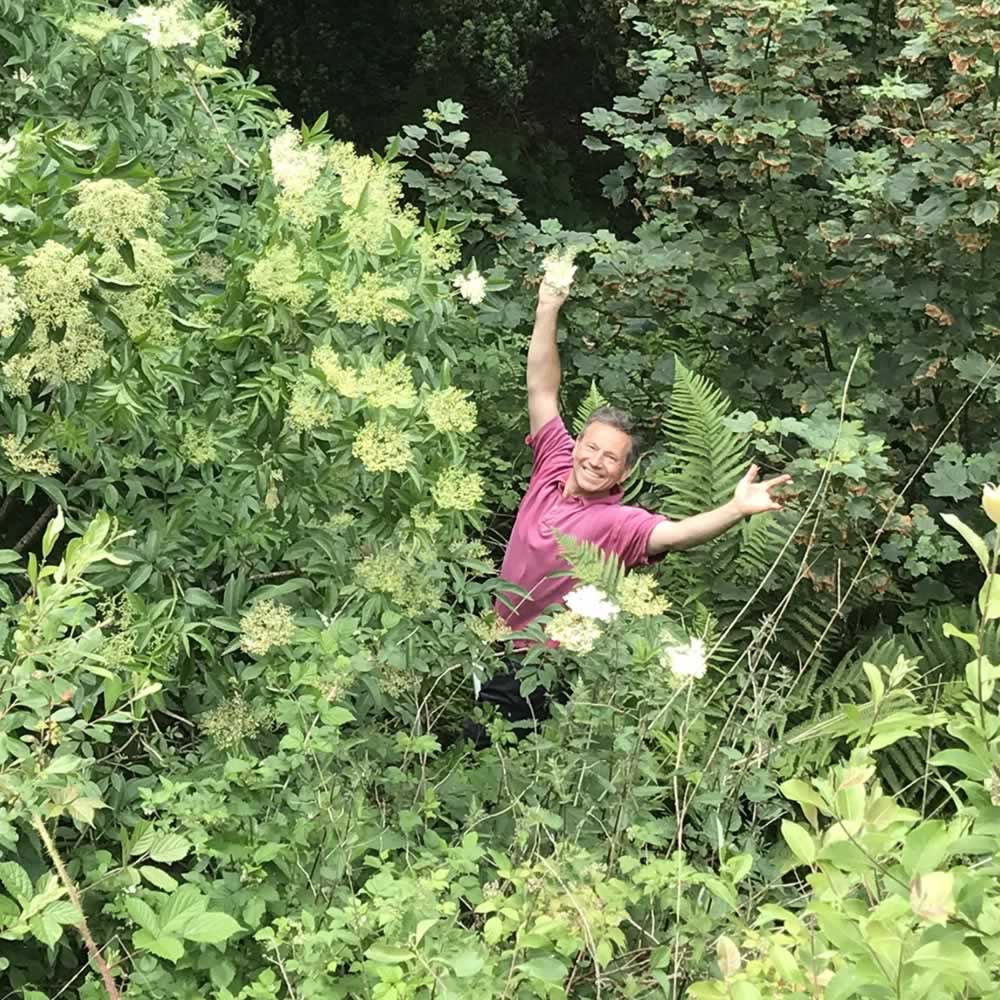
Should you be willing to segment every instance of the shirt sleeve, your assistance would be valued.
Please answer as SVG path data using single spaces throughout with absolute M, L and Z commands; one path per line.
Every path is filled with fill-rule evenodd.
M 566 465 L 567 460 L 571 462 L 574 443 L 565 426 L 561 417 L 556 415 L 536 432 L 527 436 L 524 441 L 534 450 L 532 477 L 558 466 Z
M 656 526 L 669 520 L 666 516 L 651 513 L 639 507 L 621 507 L 612 538 L 612 548 L 620 556 L 627 567 L 647 564 L 658 561 L 662 554 L 651 558 L 647 553 L 647 547 L 650 535 Z

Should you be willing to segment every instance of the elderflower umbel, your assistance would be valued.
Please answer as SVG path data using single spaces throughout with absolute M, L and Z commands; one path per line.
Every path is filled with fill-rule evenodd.
M 335 271 L 330 277 L 327 288 L 328 306 L 339 322 L 368 326 L 381 321 L 392 324 L 398 324 L 406 321 L 408 314 L 400 303 L 408 298 L 408 292 L 404 286 L 384 284 L 378 273 L 366 272 L 352 288 L 346 275 Z
M 262 729 L 268 728 L 274 724 L 273 710 L 267 709 L 254 709 L 249 706 L 239 692 L 228 698 L 215 708 L 203 714 L 198 720 L 198 725 L 219 749 L 226 750 L 235 746 L 244 740 L 256 737 Z
M 995 524 L 1000 525 L 1000 487 L 992 483 L 988 483 L 983 487 L 982 504 L 984 511 L 987 515 Z
M 573 263 L 575 253 L 571 251 L 565 251 L 561 253 L 554 253 L 547 256 L 543 261 L 544 273 L 543 282 L 557 292 L 567 293 L 572 285 L 577 268 Z
M 92 238 L 104 246 L 115 247 L 134 238 L 142 230 L 153 236 L 160 231 L 168 201 L 154 180 L 139 187 L 122 180 L 105 178 L 97 180 L 84 180 L 77 187 L 77 204 L 66 213 L 66 221 L 80 236 Z
M 293 388 L 287 411 L 288 421 L 296 429 L 302 431 L 310 431 L 328 426 L 332 419 L 332 414 L 323 404 L 319 388 L 310 380 L 300 377 Z
M 312 298 L 312 292 L 303 280 L 303 263 L 298 251 L 292 243 L 268 249 L 249 271 L 248 282 L 253 291 L 265 300 L 286 305 L 293 313 L 302 310 Z
M 173 0 L 160 6 L 146 5 L 138 6 L 126 21 L 140 29 L 150 46 L 161 49 L 169 49 L 184 45 L 195 45 L 202 34 L 201 25 L 188 15 L 189 4 L 184 0 Z
M 188 463 L 198 466 L 216 461 L 218 457 L 218 440 L 211 430 L 190 428 L 184 432 L 181 439 L 179 449 L 182 456 Z
M 548 637 L 570 652 L 581 654 L 590 653 L 601 634 L 601 627 L 595 620 L 567 610 L 556 612 L 544 627 Z
M 430 393 L 424 400 L 424 409 L 429 421 L 436 431 L 443 433 L 451 432 L 466 433 L 473 431 L 477 423 L 477 410 L 475 404 L 467 399 L 468 393 L 455 387 L 447 387 Z
M 508 624 L 493 611 L 487 611 L 469 621 L 469 629 L 487 645 L 492 645 L 505 640 L 512 634 L 512 630 Z
M 459 291 L 460 296 L 473 305 L 478 305 L 483 302 L 486 292 L 486 281 L 474 266 L 467 275 L 461 274 L 455 277 L 453 284 Z
M 663 614 L 670 606 L 670 602 L 664 597 L 655 593 L 656 580 L 648 574 L 630 573 L 620 584 L 616 595 L 618 603 L 623 611 L 637 617 L 649 617 Z
M 270 600 L 262 600 L 257 602 L 251 610 L 243 614 L 240 619 L 241 647 L 245 652 L 255 656 L 263 656 L 272 648 L 289 643 L 296 632 L 290 608 Z
M 106 36 L 121 29 L 125 22 L 110 11 L 94 11 L 79 14 L 65 23 L 66 30 L 89 42 L 93 45 L 99 45 Z
M 18 324 L 25 314 L 26 307 L 24 302 L 17 293 L 17 281 L 12 271 L 4 265 L 0 265 L 0 337 L 8 337 L 14 334 Z
M 701 639 L 691 639 L 687 644 L 681 645 L 676 644 L 667 646 L 662 652 L 660 658 L 661 665 L 668 668 L 673 677 L 682 682 L 703 678 L 706 671 L 706 665 L 704 644 Z M 663 637 L 664 641 L 674 642 L 673 635 L 669 632 L 664 632 Z
M 311 362 L 312 367 L 317 368 L 322 372 L 328 383 L 339 395 L 348 398 L 356 398 L 362 394 L 358 373 L 353 368 L 342 364 L 338 355 L 330 346 L 322 345 L 312 351 Z
M 42 475 L 56 475 L 59 470 L 58 462 L 45 452 L 33 450 L 29 451 L 25 449 L 23 442 L 19 441 L 15 435 L 9 434 L 0 439 L 0 443 L 12 467 L 16 470 L 27 473 L 36 473 Z
M 280 189 L 293 197 L 305 196 L 313 189 L 320 177 L 324 162 L 323 150 L 317 145 L 303 147 L 301 134 L 297 130 L 289 128 L 283 131 L 270 142 L 270 156 L 273 179 Z
M 365 398 L 367 405 L 377 409 L 391 408 L 408 409 L 416 404 L 416 393 L 411 370 L 406 366 L 405 355 L 398 355 L 383 365 L 374 366 L 366 370 L 361 374 L 359 382 L 361 391 Z
M 412 451 L 405 432 L 394 426 L 382 426 L 368 422 L 358 433 L 352 447 L 353 455 L 358 458 L 369 472 L 404 472 L 411 461 Z
M 481 474 L 474 472 L 465 472 L 461 468 L 453 466 L 443 471 L 432 488 L 432 496 L 438 506 L 445 509 L 472 510 L 480 504 L 484 493 Z
M 94 280 L 85 257 L 75 254 L 67 247 L 51 239 L 24 259 L 24 275 L 21 281 L 21 287 L 28 310 L 35 322 L 36 330 L 46 331 L 51 327 L 56 327 L 78 318 L 86 309 L 82 302 L 82 295 L 93 286 Z
M 570 611 L 587 618 L 595 619 L 604 622 L 611 621 L 619 612 L 620 608 L 616 603 L 610 600 L 606 594 L 596 587 L 588 584 L 577 588 L 566 595 L 565 602 Z

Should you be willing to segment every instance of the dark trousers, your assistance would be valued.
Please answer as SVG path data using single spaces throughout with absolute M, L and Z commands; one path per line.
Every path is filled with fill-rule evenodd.
M 537 688 L 526 697 L 521 693 L 519 671 L 522 665 L 521 657 L 513 653 L 505 658 L 504 663 L 509 669 L 504 672 L 496 674 L 482 685 L 477 699 L 481 702 L 493 705 L 511 723 L 530 721 L 536 722 L 548 719 L 550 698 L 554 698 L 561 703 L 565 702 L 566 696 L 561 687 L 551 693 L 541 687 Z

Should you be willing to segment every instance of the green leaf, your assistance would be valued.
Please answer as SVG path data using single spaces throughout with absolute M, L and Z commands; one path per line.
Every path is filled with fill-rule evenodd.
M 157 888 L 167 892 L 172 892 L 176 890 L 178 886 L 178 882 L 170 875 L 158 868 L 148 865 L 143 865 L 138 868 L 141 875 L 148 881 Z
M 813 839 L 806 829 L 791 821 L 783 820 L 781 826 L 782 835 L 794 855 L 802 862 L 806 864 L 814 864 L 816 857 L 816 847 Z
M 125 901 L 126 909 L 134 922 L 142 928 L 154 933 L 159 930 L 160 922 L 152 908 L 149 904 L 135 896 L 128 896 Z
M 993 573 L 988 575 L 979 592 L 978 599 L 979 610 L 984 619 L 989 621 L 1000 617 L 1000 574 Z
M 959 532 L 975 553 L 984 569 L 989 572 L 990 563 L 989 550 L 984 540 L 972 529 L 965 525 L 963 521 L 954 514 L 945 513 L 940 516 L 950 527 Z
M 184 953 L 183 943 L 178 939 L 169 935 L 157 936 L 144 929 L 136 932 L 133 936 L 133 944 L 138 949 L 147 950 L 160 957 L 175 963 L 183 957 Z
M 228 914 L 210 911 L 195 916 L 181 931 L 183 937 L 188 940 L 204 943 L 219 943 L 226 940 L 234 934 L 243 929 L 239 923 Z
M 938 820 L 930 820 L 922 823 L 907 835 L 902 850 L 901 859 L 904 869 L 909 876 L 920 875 L 935 871 L 946 855 L 950 846 L 956 839 L 945 822 Z
M 483 956 L 480 952 L 471 948 L 467 949 L 457 954 L 444 959 L 448 963 L 459 978 L 468 978 L 477 974 L 481 971 L 485 963 Z
M 31 881 L 27 873 L 21 866 L 14 862 L 1 862 L 0 867 L 0 883 L 13 898 L 24 907 L 33 898 L 33 889 Z
M 376 943 L 369 947 L 365 953 L 366 958 L 380 964 L 400 964 L 413 958 L 413 953 L 409 950 Z
M 179 835 L 173 833 L 162 835 L 155 840 L 149 849 L 149 854 L 153 860 L 162 863 L 172 863 L 182 860 L 187 854 L 190 848 L 189 842 Z
M 519 969 L 532 979 L 537 979 L 547 983 L 560 984 L 564 982 L 568 974 L 568 967 L 563 963 L 552 957 L 543 956 L 529 960 L 521 964 Z

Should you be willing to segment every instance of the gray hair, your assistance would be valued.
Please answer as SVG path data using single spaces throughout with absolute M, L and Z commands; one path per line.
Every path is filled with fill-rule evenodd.
M 641 446 L 641 440 L 634 428 L 634 422 L 631 416 L 623 410 L 610 406 L 601 406 L 594 410 L 587 419 L 581 433 L 594 423 L 600 423 L 613 427 L 629 436 L 629 448 L 625 458 L 626 468 L 631 469 L 639 457 Z

